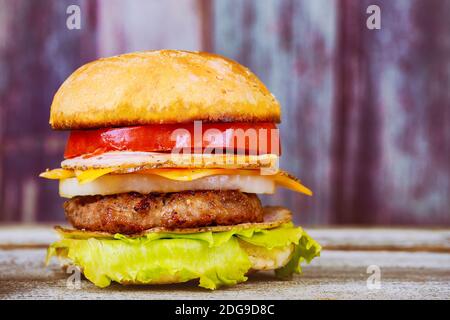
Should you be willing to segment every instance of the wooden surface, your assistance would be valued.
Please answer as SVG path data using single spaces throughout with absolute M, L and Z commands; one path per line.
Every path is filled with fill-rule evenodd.
M 49 226 L 30 227 L 14 226 L 0 227 L 0 299 L 246 299 L 450 299 L 450 230 L 438 229 L 387 229 L 323 228 L 309 229 L 311 235 L 325 247 L 322 256 L 304 268 L 304 273 L 290 281 L 279 281 L 270 273 L 253 274 L 248 282 L 233 287 L 210 291 L 199 288 L 193 283 L 159 286 L 122 286 L 115 284 L 105 289 L 100 289 L 83 279 L 80 289 L 68 289 L 66 285 L 68 275 L 55 262 L 44 268 L 45 246 L 57 238 Z M 371 265 L 377 265 L 381 271 L 381 289 L 368 289 L 367 284 L 368 275 L 367 268 Z
M 283 155 L 280 166 L 301 178 L 316 194 L 312 199 L 285 190 L 264 199 L 270 204 L 283 204 L 297 213 L 296 222 L 312 224 L 450 225 L 450 49 L 450 0 L 166 0 L 156 1 L 134 0 L 0 0 L 0 221 L 41 222 L 63 220 L 57 182 L 40 180 L 37 174 L 48 167 L 57 167 L 61 161 L 67 132 L 51 132 L 48 124 L 49 108 L 55 91 L 68 75 L 81 65 L 95 58 L 133 51 L 163 48 L 212 51 L 232 58 L 252 69 L 278 98 L 283 108 L 281 130 Z M 73 4 L 81 6 L 82 30 L 66 29 L 67 7 Z M 366 29 L 367 7 L 373 3 L 381 7 L 381 30 Z

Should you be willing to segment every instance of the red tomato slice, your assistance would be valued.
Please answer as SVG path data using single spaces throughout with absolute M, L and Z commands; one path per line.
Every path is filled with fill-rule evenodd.
M 248 154 L 265 154 L 270 153 L 280 155 L 279 133 L 274 123 L 205 123 L 195 132 L 194 123 L 189 124 L 167 124 L 88 130 L 77 130 L 71 131 L 64 155 L 66 159 L 83 155 L 88 157 L 110 151 L 170 152 L 175 148 L 185 148 L 194 153 L 209 151 L 213 148 L 221 148 L 224 152 L 239 151 Z

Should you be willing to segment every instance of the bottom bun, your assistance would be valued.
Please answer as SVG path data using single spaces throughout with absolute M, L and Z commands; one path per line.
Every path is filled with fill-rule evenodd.
M 246 251 L 250 260 L 251 264 L 251 268 L 253 271 L 266 270 L 275 270 L 284 267 L 289 261 L 294 253 L 295 245 L 291 244 L 286 246 L 269 249 L 251 244 L 244 241 L 239 241 L 240 246 Z

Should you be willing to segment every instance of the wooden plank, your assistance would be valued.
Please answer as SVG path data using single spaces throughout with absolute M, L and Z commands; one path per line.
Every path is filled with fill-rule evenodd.
M 342 250 L 378 250 L 450 252 L 450 229 L 423 229 L 401 228 L 343 228 L 305 228 L 311 236 L 319 242 L 325 249 Z M 50 243 L 57 240 L 57 236 L 51 225 L 30 225 L 26 226 L 20 225 L 12 225 L 8 226 L 0 226 L 0 248 L 6 249 L 23 248 L 36 246 L 45 248 Z
M 57 235 L 54 231 L 52 225 L 2 225 L 0 228 L 0 248 L 6 249 L 10 248 L 25 247 L 40 247 L 44 248 L 50 244 L 58 239 Z
M 409 251 L 414 252 L 418 251 L 433 252 L 443 252 L 450 253 L 450 229 L 420 229 L 398 228 L 343 228 L 317 228 L 307 229 L 312 237 L 318 240 L 326 249 L 333 250 L 342 250 L 401 251 Z
M 0 31 L 6 35 L 0 37 L 2 41 L 0 48 L 0 73 L 2 77 L 0 88 L 0 107 L 1 111 L 0 148 L 1 167 L 0 182 L 0 221 L 51 221 L 63 218 L 60 200 L 57 193 L 58 184 L 42 181 L 37 174 L 48 167 L 59 166 L 65 142 L 66 133 L 53 133 L 48 124 L 49 109 L 54 93 L 67 76 L 77 68 L 95 57 L 96 25 L 95 3 L 87 0 L 69 1 L 71 0 L 55 1 L 48 0 L 38 1 L 17 1 L 1 1 L 1 10 L 6 19 L 0 19 Z M 69 30 L 66 26 L 66 8 L 72 4 L 77 4 L 81 7 L 82 30 Z
M 321 258 L 315 260 L 303 269 L 303 276 L 296 276 L 290 281 L 279 281 L 270 273 L 253 274 L 248 282 L 233 287 L 210 291 L 198 288 L 195 283 L 149 286 L 122 286 L 114 284 L 104 289 L 97 288 L 88 281 L 83 280 L 80 289 L 68 289 L 67 284 L 68 274 L 64 273 L 55 262 L 48 268 L 44 268 L 45 250 L 0 250 L 0 299 L 171 299 L 284 299 L 450 299 L 450 255 L 433 253 L 371 252 L 358 252 L 324 251 Z M 370 264 L 379 266 L 381 273 L 381 289 L 368 289 L 367 284 L 368 275 L 367 268 Z
M 448 40 L 450 36 L 450 2 L 443 0 L 428 1 L 358 1 L 346 0 L 339 6 L 337 27 L 339 31 L 336 52 L 337 69 L 335 82 L 336 100 L 333 136 L 333 199 L 334 217 L 331 222 L 336 223 L 393 224 L 450 225 L 450 187 L 450 48 Z M 365 27 L 367 16 L 364 11 L 371 4 L 378 4 L 382 12 L 381 30 L 370 30 Z
M 196 0 L 178 0 L 150 1 L 132 0 L 128 1 L 116 0 L 99 0 L 98 5 L 98 28 L 99 32 L 98 55 L 103 57 L 136 51 L 147 50 L 173 49 L 192 50 L 201 50 L 203 42 L 203 35 L 200 12 L 201 4 Z
M 68 274 L 64 273 L 55 260 L 46 268 L 43 263 L 45 256 L 45 246 L 57 238 L 49 226 L 0 226 L 0 299 L 448 299 L 450 295 L 450 254 L 443 252 L 404 252 L 409 249 L 420 247 L 431 248 L 437 246 L 446 249 L 450 248 L 450 229 L 389 229 L 375 228 L 371 229 L 351 228 L 307 228 L 310 234 L 326 247 L 331 246 L 354 246 L 345 250 L 324 250 L 321 257 L 304 267 L 303 275 L 294 277 L 291 281 L 280 281 L 268 272 L 251 275 L 249 281 L 238 286 L 217 290 L 212 292 L 197 287 L 195 283 L 158 286 L 122 286 L 114 284 L 105 289 L 99 289 L 86 280 L 81 281 L 81 289 L 68 289 L 67 284 Z M 367 288 L 368 266 L 379 266 L 381 273 L 381 289 Z M 396 247 L 397 252 L 387 251 L 376 251 L 383 246 Z M 371 247 L 371 251 L 357 251 L 362 245 Z M 32 244 L 43 248 L 30 248 Z
M 297 222 L 312 224 L 380 224 L 450 225 L 450 90 L 450 32 L 450 2 L 445 0 L 413 1 L 365 0 L 361 1 L 295 0 L 232 0 L 134 1 L 106 0 L 102 1 L 74 0 L 52 1 L 0 0 L 0 163 L 0 221 L 51 221 L 64 219 L 56 182 L 37 179 L 40 170 L 59 165 L 66 136 L 63 132 L 52 133 L 47 124 L 49 108 L 53 94 L 65 78 L 80 65 L 97 57 L 136 50 L 170 48 L 211 50 L 230 57 L 250 67 L 278 97 L 283 106 L 283 155 L 281 165 L 298 176 L 316 192 L 312 199 L 284 190 L 273 196 L 263 197 L 268 204 L 283 204 L 294 211 Z M 366 9 L 369 4 L 378 4 L 382 10 L 382 30 L 371 31 L 365 28 Z M 69 30 L 65 27 L 66 9 L 69 4 L 79 4 L 82 12 L 82 30 Z
M 444 0 L 434 0 L 429 5 L 422 1 L 344 1 L 340 4 L 316 1 L 238 1 L 216 0 L 214 7 L 214 47 L 216 52 L 229 56 L 246 65 L 258 74 L 279 99 L 283 107 L 283 122 L 281 126 L 284 147 L 281 165 L 297 175 L 315 191 L 315 198 L 305 198 L 283 191 L 273 197 L 265 197 L 266 202 L 286 205 L 300 214 L 296 220 L 303 223 L 378 224 L 406 224 L 449 225 L 450 187 L 450 82 L 450 58 L 448 42 L 437 39 L 449 39 L 450 20 L 445 18 L 450 14 L 450 3 Z M 382 11 L 382 29 L 373 31 L 366 28 L 366 9 L 371 4 L 378 4 Z

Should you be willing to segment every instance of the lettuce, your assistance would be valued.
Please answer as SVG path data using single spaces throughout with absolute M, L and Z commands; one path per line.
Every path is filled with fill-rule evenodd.
M 294 227 L 291 222 L 272 229 L 262 229 L 254 228 L 233 230 L 221 232 L 203 232 L 187 234 L 177 233 L 150 233 L 138 238 L 132 238 L 117 233 L 113 239 L 88 238 L 86 239 L 74 238 L 68 233 L 62 235 L 62 239 L 49 247 L 47 257 L 47 264 L 52 256 L 68 259 L 74 264 L 82 268 L 84 275 L 98 287 L 108 287 L 112 280 L 121 283 L 139 283 L 143 284 L 184 282 L 195 279 L 199 279 L 199 286 L 210 289 L 215 289 L 223 285 L 233 285 L 247 280 L 246 274 L 252 267 L 249 255 L 242 244 L 242 241 L 261 248 L 269 253 L 275 248 L 283 248 L 294 245 L 294 251 L 287 265 L 275 271 L 278 276 L 285 278 L 293 274 L 301 272 L 300 263 L 304 261 L 309 263 L 312 259 L 320 254 L 320 246 L 299 227 Z
M 308 263 L 311 263 L 312 259 L 320 255 L 321 247 L 320 245 L 305 232 L 304 233 L 299 242 L 295 247 L 294 251 L 289 262 L 285 266 L 275 270 L 275 274 L 280 278 L 289 278 L 295 273 L 301 273 L 301 264 L 304 260 Z

